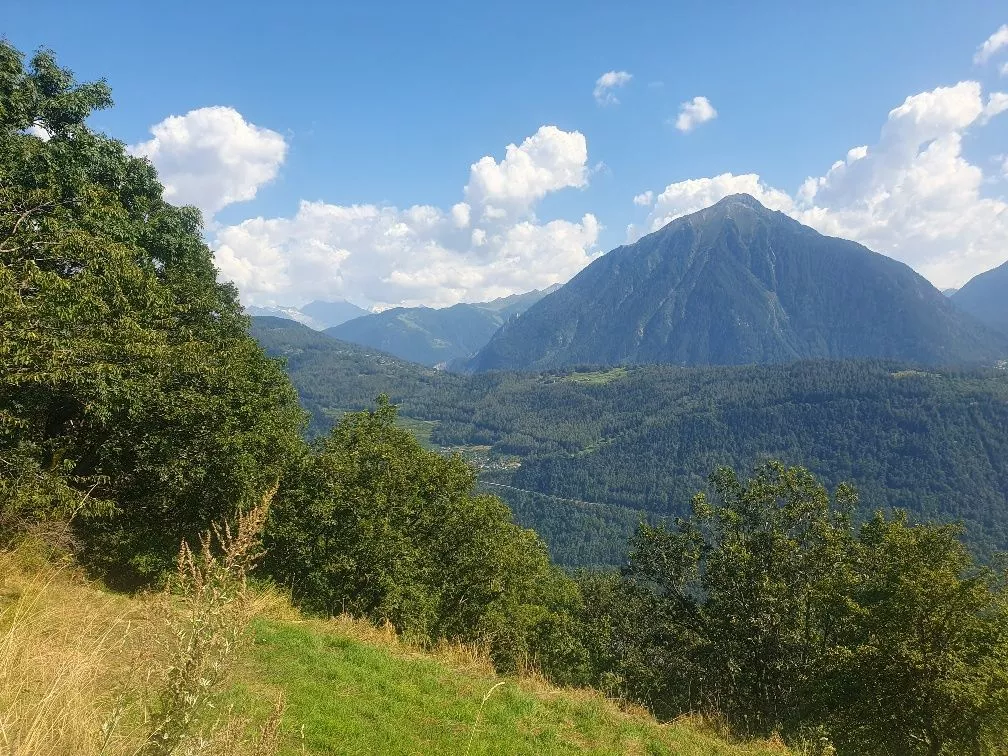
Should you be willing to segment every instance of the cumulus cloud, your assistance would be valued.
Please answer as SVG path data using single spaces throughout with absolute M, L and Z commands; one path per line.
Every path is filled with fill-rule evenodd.
M 548 193 L 569 187 L 584 187 L 588 181 L 587 158 L 587 145 L 584 135 L 577 131 L 566 132 L 554 126 L 541 126 L 535 134 L 525 139 L 520 146 L 511 144 L 506 147 L 505 156 L 499 163 L 491 156 L 484 156 L 470 167 L 470 178 L 464 190 L 467 200 L 483 207 L 483 217 L 501 219 L 512 213 L 522 213 Z
M 716 118 L 717 112 L 708 99 L 702 96 L 698 96 L 681 104 L 678 115 L 675 121 L 675 128 L 685 134 L 701 124 Z
M 987 104 L 984 107 L 981 117 L 981 123 L 985 124 L 993 118 L 1008 109 L 1008 94 L 1000 92 L 994 92 L 989 96 Z
M 659 194 L 645 223 L 628 229 L 631 238 L 660 227 L 676 217 L 705 207 L 728 195 L 745 191 L 768 206 L 786 213 L 824 233 L 860 241 L 871 248 L 908 263 L 941 288 L 959 286 L 974 275 L 1004 262 L 1008 248 L 1008 203 L 982 195 L 983 171 L 962 156 L 962 136 L 968 128 L 979 128 L 1006 109 L 997 93 L 984 101 L 979 83 L 970 81 L 913 95 L 889 113 L 875 145 L 853 147 L 821 176 L 809 178 L 792 194 L 767 185 L 757 174 L 727 174 L 672 183 Z
M 619 102 L 613 90 L 624 86 L 632 80 L 632 75 L 625 71 L 617 71 L 613 70 L 605 73 L 596 80 L 593 95 L 597 103 L 604 106 L 618 104 Z
M 466 202 L 461 202 L 454 205 L 451 210 L 452 219 L 454 224 L 457 228 L 464 228 L 469 226 L 471 217 L 471 208 Z
M 639 206 L 646 207 L 652 204 L 654 195 L 653 191 L 649 190 L 635 196 L 633 199 L 634 204 Z
M 239 112 L 229 107 L 216 106 L 193 110 L 182 116 L 171 116 L 150 128 L 152 139 L 129 147 L 132 154 L 148 158 L 154 164 L 165 187 L 165 198 L 174 203 L 193 205 L 201 209 L 207 218 L 229 204 L 253 199 L 260 187 L 274 179 L 286 155 L 287 144 L 279 133 L 248 123 Z
M 1005 24 L 993 33 L 978 49 L 974 56 L 974 63 L 979 65 L 985 63 L 993 57 L 997 52 L 1003 48 L 1008 47 L 1008 24 Z
M 256 218 L 218 229 L 213 244 L 222 276 L 235 281 L 246 304 L 295 304 L 316 298 L 345 297 L 360 304 L 381 307 L 394 304 L 446 306 L 461 301 L 483 300 L 546 286 L 574 275 L 594 257 L 600 226 L 594 215 L 586 214 L 578 221 L 558 219 L 540 223 L 533 212 L 535 203 L 550 192 L 586 184 L 587 149 L 583 135 L 546 126 L 519 146 L 509 145 L 501 162 L 488 156 L 472 164 L 465 200 L 446 210 L 424 204 L 406 208 L 368 204 L 347 206 L 303 201 L 294 217 Z

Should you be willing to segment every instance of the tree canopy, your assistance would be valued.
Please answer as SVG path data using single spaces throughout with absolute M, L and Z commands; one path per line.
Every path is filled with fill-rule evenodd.
M 135 583 L 160 572 L 184 535 L 195 533 L 220 515 L 257 500 L 301 443 L 302 412 L 279 363 L 266 357 L 251 337 L 233 285 L 218 283 L 212 252 L 204 242 L 199 210 L 167 204 L 152 165 L 128 154 L 123 144 L 88 129 L 87 115 L 112 103 L 106 83 L 80 84 L 44 50 L 27 62 L 8 44 L 0 41 L 0 359 L 5 367 L 0 382 L 0 445 L 10 502 L 0 515 L 8 520 L 33 517 L 31 489 L 58 487 L 64 513 L 74 515 L 89 560 L 118 580 Z

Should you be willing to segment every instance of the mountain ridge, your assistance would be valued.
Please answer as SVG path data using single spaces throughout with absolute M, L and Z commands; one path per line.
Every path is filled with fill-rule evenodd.
M 338 325 L 349 320 L 368 314 L 367 310 L 361 308 L 346 300 L 339 299 L 330 301 L 322 300 L 314 300 L 300 307 L 268 306 L 249 306 L 245 308 L 248 315 L 256 317 L 276 317 L 301 323 L 315 330 L 321 330 Z
M 559 285 L 499 298 L 487 302 L 461 303 L 445 308 L 415 307 L 398 307 L 362 316 L 325 330 L 326 334 L 342 340 L 380 350 L 404 359 L 431 367 L 450 367 L 471 358 L 509 318 L 519 315 L 541 298 L 556 290 Z
M 632 244 L 620 246 L 594 261 L 562 288 L 531 306 L 520 319 L 505 324 L 467 366 L 478 372 L 503 369 L 536 370 L 592 364 L 648 364 L 715 365 L 777 363 L 803 359 L 888 358 L 928 364 L 991 363 L 1008 353 L 1008 340 L 954 307 L 940 292 L 908 266 L 851 241 L 825 236 L 780 212 L 768 210 L 750 195 L 732 195 L 705 209 L 677 219 Z
M 1006 262 L 973 278 L 951 296 L 952 302 L 961 309 L 1002 333 L 1008 334 L 1008 260 Z

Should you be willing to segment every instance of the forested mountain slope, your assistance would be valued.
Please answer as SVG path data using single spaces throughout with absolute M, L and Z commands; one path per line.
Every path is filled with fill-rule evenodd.
M 590 372 L 559 371 L 538 375 L 502 373 L 468 376 L 439 373 L 337 342 L 295 325 L 271 332 L 264 345 L 271 353 L 289 355 L 288 370 L 307 407 L 316 417 L 366 405 L 380 392 L 389 392 L 407 418 L 432 422 L 434 444 L 468 449 L 483 467 L 482 480 L 558 497 L 554 499 L 499 487 L 492 491 L 508 500 L 523 524 L 537 528 L 550 543 L 554 556 L 569 565 L 619 561 L 622 541 L 643 513 L 682 514 L 712 468 L 723 463 L 745 469 L 770 456 L 807 467 L 831 485 L 848 479 L 860 488 L 863 513 L 881 507 L 903 507 L 920 517 L 967 520 L 971 540 L 985 551 L 1008 546 L 1008 373 L 1002 370 L 924 370 L 882 361 L 806 362 L 781 365 L 688 368 L 645 366 Z M 263 321 L 257 319 L 253 332 L 263 339 Z
M 302 404 L 312 412 L 311 433 L 325 432 L 343 412 L 371 407 L 379 394 L 387 393 L 394 402 L 400 403 L 412 399 L 415 403 L 428 396 L 438 396 L 441 388 L 451 388 L 461 379 L 354 344 L 343 342 L 294 321 L 271 317 L 252 317 L 251 333 L 268 354 L 285 359 L 288 373 L 296 377 L 298 393 Z
M 1003 264 L 976 276 L 951 296 L 952 302 L 963 310 L 990 326 L 1008 334 L 1008 261 Z
M 444 308 L 416 307 L 396 307 L 377 313 L 365 315 L 325 330 L 332 337 L 381 350 L 401 358 L 429 366 L 446 365 L 470 358 L 487 343 L 500 326 L 511 317 L 519 314 L 555 288 L 551 287 L 481 303 L 464 303 Z
M 559 290 L 536 304 L 519 318 L 506 324 L 469 365 L 474 370 L 535 370 L 577 365 L 674 364 L 682 365 L 776 363 L 815 358 L 887 358 L 929 364 L 992 363 L 1008 354 L 1008 341 L 953 306 L 937 289 L 907 266 L 850 241 L 824 236 L 779 212 L 770 211 L 748 195 L 735 195 L 699 212 L 678 219 L 633 244 L 617 248 L 593 262 Z

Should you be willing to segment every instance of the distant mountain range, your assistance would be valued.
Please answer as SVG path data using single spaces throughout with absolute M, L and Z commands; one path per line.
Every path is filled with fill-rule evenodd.
M 250 315 L 259 316 L 276 317 L 296 321 L 316 330 L 323 330 L 340 324 L 363 315 L 367 315 L 368 311 L 345 300 L 323 301 L 317 300 L 309 303 L 300 308 L 290 307 L 270 307 L 248 306 L 245 311 Z
M 998 267 L 976 276 L 952 295 L 952 302 L 963 310 L 995 329 L 1008 335 L 1008 261 Z
M 480 303 L 466 303 L 438 309 L 425 307 L 405 308 L 400 307 L 358 317 L 326 330 L 326 334 L 342 340 L 370 347 L 410 361 L 429 366 L 447 367 L 472 357 L 508 319 L 521 313 L 544 296 L 556 290 L 558 286 Z
M 733 195 L 706 209 L 678 219 L 633 244 L 617 248 L 593 262 L 566 285 L 530 307 L 521 317 L 506 322 L 468 365 L 472 370 L 539 370 L 581 365 L 661 364 L 714 365 L 787 362 L 804 359 L 887 358 L 922 364 L 989 364 L 1008 356 L 1008 339 L 959 309 L 969 298 L 968 286 L 955 296 L 956 305 L 908 266 L 847 240 L 824 236 L 779 212 L 770 211 L 749 195 Z

